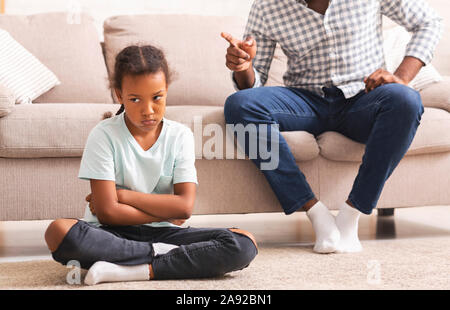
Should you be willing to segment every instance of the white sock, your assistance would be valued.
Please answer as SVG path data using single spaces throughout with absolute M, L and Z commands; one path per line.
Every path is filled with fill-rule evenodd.
M 134 281 L 149 280 L 150 278 L 149 264 L 145 264 L 132 266 L 127 266 L 119 265 L 103 261 L 99 261 L 91 266 L 84 280 L 85 284 L 90 285 L 94 285 L 98 283 L 105 282 L 111 282 Z
M 159 242 L 157 243 L 153 243 L 154 255 L 160 255 L 165 254 L 175 248 L 178 248 L 178 246 L 171 244 L 163 243 Z
M 358 224 L 359 218 L 361 213 L 356 209 L 344 202 L 341 207 L 339 212 L 336 218 L 336 224 L 341 234 L 341 240 L 337 252 L 342 253 L 357 252 L 362 251 L 362 247 L 358 237 Z
M 313 250 L 319 253 L 330 253 L 335 252 L 339 244 L 340 234 L 335 222 L 335 219 L 326 206 L 320 201 L 319 201 L 309 209 L 306 213 L 312 223 L 316 236 L 315 244 Z

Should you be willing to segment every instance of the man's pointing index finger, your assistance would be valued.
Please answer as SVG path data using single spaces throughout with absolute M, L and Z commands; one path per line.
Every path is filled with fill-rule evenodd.
M 238 43 L 239 41 L 231 36 L 230 34 L 225 32 L 221 32 L 221 36 L 226 40 L 234 47 L 238 47 Z

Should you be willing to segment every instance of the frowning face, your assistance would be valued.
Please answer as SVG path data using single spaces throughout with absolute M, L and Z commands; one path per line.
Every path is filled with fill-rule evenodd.
M 129 127 L 130 131 L 133 135 L 142 136 L 156 132 L 160 129 L 162 125 L 161 121 L 165 113 L 166 101 L 168 87 L 167 86 L 165 74 L 160 71 L 152 74 L 134 75 L 125 75 L 122 81 L 121 90 L 115 88 L 115 91 L 120 103 L 124 105 L 126 122 Z

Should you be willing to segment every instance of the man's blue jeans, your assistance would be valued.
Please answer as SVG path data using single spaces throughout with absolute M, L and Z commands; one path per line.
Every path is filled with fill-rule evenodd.
M 375 207 L 386 181 L 407 151 L 414 137 L 424 111 L 419 93 L 411 88 L 400 84 L 381 85 L 368 93 L 362 91 L 353 97 L 346 99 L 341 90 L 335 87 L 324 88 L 325 98 L 303 89 L 287 87 L 260 87 L 238 91 L 227 98 L 224 110 L 226 124 L 256 124 L 256 129 L 261 124 L 279 124 L 278 136 L 279 163 L 276 169 L 262 171 L 278 199 L 285 213 L 290 214 L 301 208 L 304 204 L 315 197 L 304 175 L 300 170 L 286 142 L 279 131 L 307 131 L 317 136 L 326 131 L 336 131 L 353 140 L 366 145 L 364 156 L 348 199 L 361 213 L 370 214 Z M 259 155 L 255 158 L 250 157 L 259 169 L 264 161 Z M 239 145 L 249 154 L 249 134 L 245 139 L 245 145 Z M 269 146 L 271 137 L 269 133 L 264 133 Z M 261 131 L 257 129 L 258 140 Z

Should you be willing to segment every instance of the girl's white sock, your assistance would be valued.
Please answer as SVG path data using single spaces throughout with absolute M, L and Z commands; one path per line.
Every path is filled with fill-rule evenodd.
M 159 242 L 157 243 L 153 243 L 154 255 L 162 255 L 167 253 L 173 249 L 179 247 L 176 245 Z
M 336 224 L 339 230 L 341 235 L 341 240 L 337 252 L 342 253 L 357 252 L 362 251 L 362 247 L 358 237 L 358 224 L 359 218 L 361 213 L 356 209 L 344 202 L 341 207 L 339 212 L 336 218 Z
M 99 261 L 91 266 L 84 280 L 85 284 L 90 285 L 94 285 L 98 283 L 105 282 L 115 282 L 132 281 L 136 281 L 149 280 L 150 278 L 149 264 L 145 264 L 132 266 L 127 266 L 119 265 L 103 261 Z
M 339 244 L 340 233 L 336 225 L 334 216 L 330 212 L 326 206 L 320 201 L 319 201 L 309 209 L 306 213 L 312 223 L 316 236 L 315 244 L 313 250 L 319 253 L 330 253 L 335 252 Z

